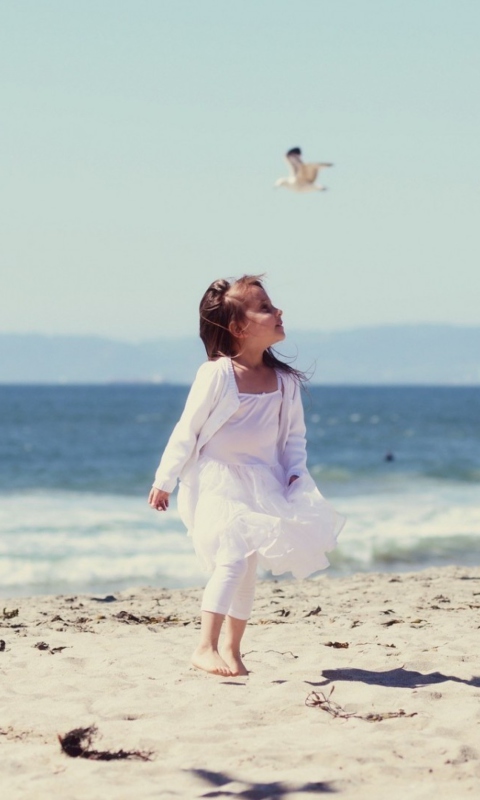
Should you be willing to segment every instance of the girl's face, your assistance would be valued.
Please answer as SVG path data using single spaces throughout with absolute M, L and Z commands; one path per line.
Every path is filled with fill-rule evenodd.
M 282 311 L 274 306 L 264 289 L 258 286 L 250 286 L 247 292 L 245 302 L 245 325 L 242 331 L 242 338 L 253 339 L 265 349 L 286 338 L 282 322 Z

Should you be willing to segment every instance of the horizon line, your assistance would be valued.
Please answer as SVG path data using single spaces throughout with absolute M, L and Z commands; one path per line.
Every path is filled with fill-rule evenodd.
M 28 331 L 0 331 L 0 337 L 33 337 L 51 339 L 59 338 L 78 339 L 103 339 L 115 342 L 135 345 L 153 342 L 163 339 L 199 339 L 198 333 L 178 333 L 172 334 L 162 333 L 155 336 L 147 336 L 143 338 L 122 338 L 114 334 L 100 333 L 80 333 Z M 310 333 L 328 335 L 383 329 L 408 328 L 451 328 L 461 330 L 480 329 L 480 323 L 429 322 L 408 322 L 376 323 L 335 329 L 305 328 L 292 327 L 290 330 L 291 334 L 306 334 Z M 289 335 L 287 327 L 287 340 Z

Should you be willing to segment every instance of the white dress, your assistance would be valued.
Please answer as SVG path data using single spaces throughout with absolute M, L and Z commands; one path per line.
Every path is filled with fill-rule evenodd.
M 259 565 L 275 575 L 291 572 L 295 577 L 303 578 L 330 565 L 325 553 L 334 549 L 345 520 L 321 495 L 309 474 L 304 474 L 287 487 L 283 468 L 278 462 L 276 451 L 282 393 L 280 388 L 274 392 L 261 394 L 239 394 L 240 404 L 237 410 L 201 450 L 198 465 L 198 496 L 191 533 L 196 552 L 204 568 L 212 571 L 216 565 L 233 563 L 257 551 Z

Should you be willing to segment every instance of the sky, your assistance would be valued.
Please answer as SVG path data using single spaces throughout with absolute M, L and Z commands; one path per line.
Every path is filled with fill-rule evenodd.
M 0 0 L 0 173 L 0 333 L 91 334 L 132 341 L 196 334 L 199 298 L 214 278 L 264 272 L 273 302 L 283 309 L 286 329 L 331 331 L 390 324 L 442 323 L 480 326 L 480 146 L 480 2 L 473 0 L 142 0 Z M 329 191 L 302 195 L 272 187 L 277 178 L 288 174 L 285 151 L 300 145 L 306 161 L 331 161 L 335 165 L 321 175 Z

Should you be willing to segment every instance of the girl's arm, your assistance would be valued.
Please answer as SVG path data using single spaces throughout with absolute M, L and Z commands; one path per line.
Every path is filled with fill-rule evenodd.
M 304 414 L 300 386 L 295 384 L 291 402 L 291 406 L 288 433 L 283 456 L 283 460 L 286 473 L 286 479 L 289 486 L 296 478 L 307 472 L 306 459 L 307 461 L 306 446 L 306 429 L 304 419 Z
M 215 368 L 215 362 L 206 362 L 200 367 L 191 388 L 182 414 L 169 439 L 164 451 L 153 482 L 153 489 L 168 495 L 172 492 L 183 469 L 194 451 L 199 434 L 211 411 L 221 378 L 219 370 Z

